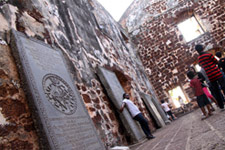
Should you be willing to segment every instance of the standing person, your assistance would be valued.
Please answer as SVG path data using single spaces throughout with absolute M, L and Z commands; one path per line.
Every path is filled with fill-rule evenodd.
M 205 83 L 204 84 L 205 78 L 201 72 L 197 72 L 198 78 L 200 80 L 204 94 L 208 97 L 206 98 L 210 99 L 212 101 L 218 106 L 216 99 L 215 100 L 214 96 L 212 96 L 209 92 L 207 87 L 208 87 Z M 210 101 L 210 105 L 212 109 L 212 111 L 215 111 L 214 107 L 212 105 Z
M 199 81 L 198 76 L 195 75 L 193 71 L 189 71 L 187 74 L 187 77 L 191 80 L 190 82 L 190 86 L 193 90 L 193 93 L 194 91 L 196 98 L 197 96 L 197 100 L 198 106 L 199 106 L 201 110 L 204 115 L 202 119 L 204 119 L 211 115 L 212 115 L 210 107 L 210 103 L 208 99 L 204 93 L 202 87 L 200 80 Z M 206 106 L 208 110 L 208 114 L 206 113 L 205 106 Z
M 161 105 L 164 111 L 170 116 L 170 120 L 172 121 L 176 119 L 177 119 L 175 115 L 174 115 L 169 107 L 169 105 L 165 100 L 161 100 Z
M 219 90 L 219 84 L 225 94 L 225 81 L 222 74 L 217 66 L 218 62 L 212 54 L 208 53 L 207 53 L 203 51 L 204 49 L 203 45 L 196 45 L 195 48 L 199 55 L 198 60 L 199 58 L 199 63 L 204 69 L 212 85 L 213 90 L 215 93 L 216 99 L 221 110 L 223 111 L 224 109 L 224 105 L 223 100 L 220 94 Z
M 138 121 L 141 126 L 142 129 L 148 139 L 152 139 L 155 138 L 151 133 L 150 129 L 148 125 L 148 122 L 144 117 L 136 105 L 129 99 L 129 95 L 125 93 L 123 95 L 123 100 L 121 108 L 120 107 L 120 112 L 122 112 L 126 106 L 126 108 L 127 108 L 131 115 L 134 120 Z
M 178 100 L 180 104 L 180 106 L 183 111 L 184 112 L 185 112 L 184 109 L 184 105 L 185 105 L 183 100 L 181 96 L 178 96 Z
M 219 69 L 220 69 L 224 72 L 222 73 L 225 73 L 225 58 L 221 58 L 222 56 L 221 52 L 216 52 L 216 54 L 215 54 L 219 59 L 218 65 Z
M 206 74 L 205 70 L 201 67 L 200 71 L 201 75 L 199 77 L 206 81 L 206 85 L 207 85 L 211 93 L 214 98 L 219 97 L 217 96 L 216 95 L 213 88 L 211 83 Z M 219 91 L 219 96 L 222 98 L 223 102 L 225 101 L 224 97 L 220 89 Z M 217 99 L 215 102 L 218 107 L 219 107 L 218 104 Z

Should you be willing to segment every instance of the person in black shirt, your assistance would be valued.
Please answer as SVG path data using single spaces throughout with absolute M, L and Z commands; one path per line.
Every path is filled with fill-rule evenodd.
M 223 73 L 225 73 L 225 58 L 221 58 L 222 56 L 221 52 L 216 52 L 216 56 L 220 59 L 218 63 L 219 70 L 220 69 L 222 69 Z

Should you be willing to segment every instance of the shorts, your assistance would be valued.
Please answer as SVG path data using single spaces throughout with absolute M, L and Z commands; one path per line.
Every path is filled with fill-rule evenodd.
M 171 110 L 166 112 L 168 113 L 167 114 L 170 116 L 172 116 L 172 114 Z
M 204 93 L 203 95 L 197 96 L 197 101 L 198 105 L 200 108 L 206 106 L 207 104 L 211 104 L 210 103 L 206 95 Z

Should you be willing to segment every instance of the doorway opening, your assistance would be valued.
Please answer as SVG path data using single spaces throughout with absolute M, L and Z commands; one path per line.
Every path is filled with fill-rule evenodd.
M 189 102 L 186 96 L 185 95 L 185 94 L 180 86 L 178 86 L 173 89 L 168 91 L 168 92 L 170 96 L 174 107 L 177 108 L 181 107 L 180 100 L 179 102 L 179 97 L 181 97 L 181 100 L 182 98 L 184 104 L 187 104 Z

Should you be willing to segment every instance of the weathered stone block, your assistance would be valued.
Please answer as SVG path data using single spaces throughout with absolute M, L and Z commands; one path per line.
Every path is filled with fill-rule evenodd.
M 101 150 L 105 149 L 98 136 L 92 121 L 89 116 L 77 89 L 73 84 L 74 83 L 71 79 L 67 65 L 61 53 L 58 49 L 54 49 L 40 41 L 25 37 L 23 34 L 13 31 L 12 32 L 12 39 L 11 43 L 15 58 L 16 58 L 18 66 L 22 69 L 20 71 L 28 99 L 32 107 L 36 120 L 36 124 L 39 129 L 41 143 L 43 148 L 50 149 L 74 149 L 97 150 Z

